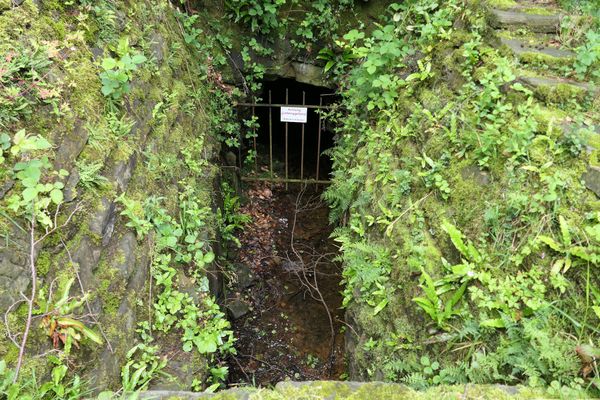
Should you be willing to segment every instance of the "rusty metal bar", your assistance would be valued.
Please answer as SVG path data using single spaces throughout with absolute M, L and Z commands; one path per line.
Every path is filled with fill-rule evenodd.
M 238 133 L 238 158 L 238 166 L 240 169 L 241 171 L 242 167 L 242 147 L 243 143 L 242 130 L 240 129 Z
M 289 178 L 288 173 L 288 122 L 285 122 L 285 172 L 286 186 L 286 190 L 288 190 L 288 184 L 287 179 Z M 289 100 L 289 90 L 290 89 L 286 88 L 286 94 L 285 103 L 288 104 Z
M 262 181 L 276 183 L 294 183 L 317 184 L 331 184 L 331 182 L 327 180 L 303 179 L 298 179 L 292 178 L 288 179 L 282 178 L 255 177 L 254 177 L 241 177 L 242 181 Z
M 272 111 L 272 107 L 269 107 L 269 142 L 270 164 L 270 175 L 272 179 L 273 177 L 273 136 Z M 270 104 L 272 100 L 271 97 L 271 90 L 269 90 L 269 102 Z
M 257 146 L 257 137 L 256 130 L 254 126 L 255 112 L 255 108 L 253 105 L 252 110 L 252 123 L 253 141 L 254 153 L 255 167 L 255 171 L 257 174 L 259 170 L 258 167 Z
M 304 155 L 305 135 L 305 125 L 307 125 L 303 123 L 301 129 L 301 170 L 300 179 L 303 180 L 304 166 Z M 304 106 L 305 102 L 305 93 L 303 90 L 302 95 L 303 95 L 302 99 L 302 103 Z
M 318 113 L 318 133 L 317 138 L 318 136 L 317 149 L 316 172 L 316 180 L 319 180 L 320 157 L 321 139 L 321 134 L 322 122 L 320 113 Z M 322 105 L 323 100 L 321 96 L 320 99 L 320 105 Z
M 253 103 L 236 103 L 235 106 L 239 106 L 268 107 L 282 107 L 286 106 L 291 107 L 302 107 L 312 109 L 329 109 L 333 107 L 329 106 L 325 106 L 309 105 L 303 104 L 305 105 L 289 104 L 272 104 L 269 100 L 269 104 Z

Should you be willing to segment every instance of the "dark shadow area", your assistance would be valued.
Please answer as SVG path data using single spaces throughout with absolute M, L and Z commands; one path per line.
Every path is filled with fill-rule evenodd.
M 331 162 L 329 157 L 322 155 L 323 151 L 334 146 L 333 134 L 323 120 L 319 123 L 319 111 L 314 108 L 308 108 L 307 123 L 287 123 L 287 133 L 288 141 L 287 152 L 288 178 L 299 178 L 327 180 L 331 171 Z M 286 148 L 286 123 L 281 122 L 281 109 L 278 105 L 270 108 L 266 107 L 256 107 L 255 112 L 260 126 L 257 139 L 258 167 L 259 175 L 268 176 L 270 172 L 270 156 L 269 145 L 271 131 L 273 148 L 272 149 L 274 174 L 280 178 L 285 178 Z M 304 104 L 316 106 L 320 105 L 329 106 L 336 100 L 333 90 L 301 83 L 291 79 L 280 79 L 273 81 L 263 81 L 262 104 L 287 104 L 297 106 Z M 256 173 L 256 164 L 245 162 L 246 173 Z M 251 150 L 254 145 L 251 139 L 244 143 L 246 151 Z M 245 117 L 251 116 L 252 111 L 250 106 L 241 111 Z M 302 132 L 304 128 L 304 146 L 302 146 Z M 317 178 L 317 160 L 319 160 L 319 173 Z

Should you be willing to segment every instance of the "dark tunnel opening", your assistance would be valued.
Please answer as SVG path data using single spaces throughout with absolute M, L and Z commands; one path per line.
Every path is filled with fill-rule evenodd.
M 242 166 L 244 174 L 271 179 L 271 153 L 272 161 L 273 177 L 280 179 L 286 178 L 286 124 L 287 126 L 287 178 L 292 179 L 317 180 L 325 181 L 329 179 L 332 165 L 329 157 L 322 153 L 334 145 L 333 133 L 330 125 L 321 117 L 335 101 L 336 97 L 332 89 L 301 83 L 291 79 L 279 79 L 271 81 L 264 81 L 260 104 L 272 104 L 272 107 L 262 106 L 253 107 L 259 125 L 256 138 L 256 162 L 251 156 L 254 146 L 254 139 L 245 140 L 242 155 Z M 290 122 L 282 122 L 282 105 L 302 107 L 303 103 L 307 107 L 306 123 Z M 252 117 L 252 106 L 246 106 L 242 114 L 244 118 Z M 304 144 L 302 139 L 304 131 Z

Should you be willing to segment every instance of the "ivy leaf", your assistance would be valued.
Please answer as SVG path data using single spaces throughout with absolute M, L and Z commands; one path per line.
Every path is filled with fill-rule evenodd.
M 205 254 L 203 258 L 204 263 L 208 264 L 214 261 L 215 257 L 215 255 L 213 252 L 209 252 Z
M 115 68 L 117 64 L 117 62 L 115 59 L 111 58 L 104 58 L 101 65 L 104 70 L 111 70 Z
M 29 187 L 24 190 L 22 194 L 23 200 L 24 202 L 28 203 L 30 202 L 37 197 L 38 193 L 37 189 L 34 187 Z
M 64 197 L 62 191 L 58 189 L 53 189 L 50 193 L 50 197 L 54 204 L 58 205 L 59 204 L 63 202 Z

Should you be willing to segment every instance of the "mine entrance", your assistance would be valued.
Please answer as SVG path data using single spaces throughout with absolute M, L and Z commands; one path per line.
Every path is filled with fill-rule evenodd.
M 328 89 L 303 84 L 290 80 L 265 82 L 261 101 L 239 105 L 240 116 L 245 119 L 254 115 L 259 124 L 255 135 L 247 136 L 239 153 L 240 169 L 244 183 L 242 212 L 251 218 L 239 236 L 240 245 L 231 260 L 233 277 L 226 301 L 234 330 L 237 354 L 231 357 L 229 381 L 230 385 L 249 384 L 265 387 L 286 379 L 303 380 L 336 380 L 345 375 L 344 338 L 344 316 L 340 291 L 341 271 L 337 245 L 330 236 L 333 228 L 328 222 L 329 209 L 321 194 L 328 187 L 331 164 L 329 157 L 321 153 L 333 145 L 333 134 L 323 114 L 330 110 L 335 98 Z M 306 122 L 282 122 L 282 107 L 306 108 Z M 303 116 L 292 113 L 289 118 L 304 121 Z
M 284 183 L 287 189 L 290 184 L 328 184 L 331 167 L 329 158 L 322 152 L 333 145 L 333 134 L 324 116 L 330 109 L 336 97 L 331 89 L 300 83 L 290 78 L 264 82 L 262 94 L 256 101 L 238 104 L 240 114 L 247 120 L 253 119 L 256 123 L 247 128 L 239 156 L 239 166 L 242 172 L 242 181 L 265 181 L 273 183 Z

